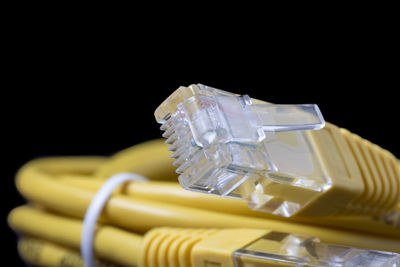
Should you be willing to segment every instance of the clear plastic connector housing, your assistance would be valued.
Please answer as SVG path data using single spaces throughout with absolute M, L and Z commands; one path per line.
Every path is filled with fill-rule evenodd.
M 355 248 L 351 247 L 323 243 L 315 238 L 302 235 L 297 235 L 279 232 L 271 232 L 263 237 L 238 250 L 233 253 L 233 259 L 237 267 L 275 266 L 283 267 L 290 266 L 298 267 L 317 266 L 352 267 L 358 266 L 369 267 L 393 267 L 400 266 L 400 255 L 396 253 Z
M 325 122 L 317 105 L 312 104 L 298 105 L 277 105 L 251 98 L 246 95 L 242 96 L 203 85 L 198 84 L 179 88 L 160 105 L 155 112 L 156 121 L 160 123 L 170 150 L 174 152 L 171 157 L 176 159 L 174 163 L 179 174 L 179 182 L 186 189 L 247 200 L 251 208 L 265 211 L 287 217 L 292 216 L 318 194 L 330 188 L 330 179 L 322 170 L 321 164 L 309 140 L 309 131 L 324 128 Z M 308 194 L 295 194 L 299 190 L 306 190 Z

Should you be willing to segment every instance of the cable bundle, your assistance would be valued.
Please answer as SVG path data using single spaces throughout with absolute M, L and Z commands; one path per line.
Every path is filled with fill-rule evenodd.
M 18 248 L 21 256 L 29 263 L 41 266 L 84 266 L 79 253 L 81 239 L 82 221 L 88 207 L 96 193 L 110 176 L 123 172 L 136 173 L 149 178 L 149 182 L 136 181 L 127 183 L 116 189 L 105 205 L 98 222 L 93 243 L 99 266 L 125 265 L 130 266 L 143 265 L 144 234 L 153 228 L 166 227 L 215 229 L 235 228 L 262 229 L 317 237 L 323 242 L 355 247 L 400 253 L 400 220 L 398 211 L 379 218 L 364 216 L 303 218 L 299 217 L 285 218 L 251 210 L 244 201 L 193 192 L 182 189 L 177 182 L 177 177 L 167 147 L 162 140 L 154 140 L 129 148 L 109 158 L 103 157 L 81 157 L 45 158 L 32 161 L 23 166 L 17 174 L 16 183 L 19 192 L 28 200 L 29 204 L 14 209 L 10 214 L 8 220 L 11 227 L 21 235 Z

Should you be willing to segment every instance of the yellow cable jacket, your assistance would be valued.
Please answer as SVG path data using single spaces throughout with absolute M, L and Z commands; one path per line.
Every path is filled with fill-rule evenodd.
M 351 246 L 400 252 L 400 241 L 386 237 L 365 235 L 337 229 L 331 229 L 317 226 L 303 225 L 295 223 L 225 214 L 152 201 L 139 199 L 132 196 L 125 196 L 117 195 L 110 199 L 104 209 L 103 215 L 106 220 L 113 224 L 138 231 L 145 231 L 158 226 L 193 227 L 216 227 L 220 228 L 229 227 L 242 227 L 266 229 L 294 233 L 301 233 L 318 237 L 322 240 L 329 243 L 337 243 Z M 52 178 L 43 171 L 46 167 L 45 160 L 31 162 L 21 169 L 17 177 L 17 186 L 20 192 L 29 200 L 55 210 L 60 213 L 82 218 L 89 204 L 95 193 L 63 184 Z
M 81 258 L 79 253 L 75 250 L 70 249 L 63 246 L 60 246 L 53 243 L 35 238 L 27 237 L 23 237 L 18 240 L 18 250 L 19 254 L 23 259 L 26 262 L 34 266 L 42 266 L 63 267 L 67 266 L 72 267 L 84 267 L 84 264 Z
M 360 170 L 361 176 L 364 183 L 364 190 L 357 198 L 352 201 L 353 208 L 358 207 L 362 211 L 368 213 L 384 214 L 386 212 L 394 209 L 400 201 L 400 172 L 397 166 L 397 159 L 389 152 L 345 129 L 340 129 L 340 131 L 350 148 L 350 150 L 354 157 Z
M 189 191 L 184 189 L 177 182 L 170 182 L 155 181 L 151 182 L 137 182 L 128 184 L 124 190 L 124 194 L 138 198 L 152 200 L 188 207 L 225 213 L 239 215 L 287 221 L 298 222 L 316 225 L 325 225 L 334 227 L 338 227 L 371 233 L 382 234 L 400 238 L 400 226 L 397 221 L 384 217 L 381 219 L 372 218 L 367 216 L 338 216 L 310 218 L 302 217 L 294 217 L 286 218 L 277 216 L 267 213 L 251 210 L 245 201 L 221 197 L 213 195 Z M 58 177 L 62 183 L 94 192 L 98 191 L 104 182 L 96 179 L 89 179 L 85 176 L 71 175 L 63 175 Z M 118 194 L 120 190 L 116 190 L 115 194 Z M 393 215 L 390 218 L 396 219 Z
M 82 221 L 75 219 L 57 216 L 26 206 L 22 206 L 14 209 L 9 215 L 8 220 L 11 227 L 18 232 L 19 232 L 73 248 L 79 250 L 81 237 Z M 97 226 L 94 242 L 94 251 L 100 258 L 128 265 L 133 265 L 137 264 L 140 258 L 140 252 L 142 241 L 142 236 L 110 226 Z
M 93 156 L 64 156 L 62 157 L 40 158 L 33 160 L 28 163 L 35 162 L 36 165 L 44 167 L 47 174 L 54 175 L 67 174 L 86 175 L 90 175 L 99 168 L 107 164 L 105 163 L 109 162 L 109 158 L 105 157 Z

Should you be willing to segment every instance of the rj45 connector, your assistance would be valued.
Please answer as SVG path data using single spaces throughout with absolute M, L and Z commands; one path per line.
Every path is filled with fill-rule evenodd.
M 242 96 L 203 85 L 198 84 L 179 88 L 160 105 L 155 112 L 156 119 L 162 126 L 163 134 L 175 160 L 180 184 L 186 189 L 246 200 L 251 208 L 286 217 L 297 215 L 312 215 L 317 216 L 339 214 L 381 214 L 393 208 L 399 201 L 399 196 L 388 185 L 399 186 L 399 177 L 398 168 L 393 167 L 393 157 L 387 152 L 331 124 L 325 122 L 317 105 L 278 105 L 251 98 L 246 95 Z M 377 201 L 378 206 L 372 205 L 374 199 L 369 196 L 368 179 L 382 186 L 376 192 L 384 197 Z M 378 176 L 374 177 L 368 176 L 362 166 L 369 157 L 376 157 L 369 168 L 377 169 Z M 358 149 L 367 149 L 368 156 L 357 154 Z

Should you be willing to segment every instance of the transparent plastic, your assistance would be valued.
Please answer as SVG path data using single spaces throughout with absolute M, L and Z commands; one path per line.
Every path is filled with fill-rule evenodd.
M 330 188 L 330 179 L 323 171 L 317 155 L 309 140 L 309 131 L 324 128 L 325 122 L 317 105 L 312 104 L 300 105 L 277 105 L 251 98 L 246 95 L 242 96 L 203 85 L 198 84 L 179 88 L 159 106 L 155 112 L 156 120 L 162 124 L 161 128 L 169 148 L 173 153 L 171 157 L 176 159 L 174 163 L 180 176 L 178 181 L 186 189 L 247 200 L 250 207 L 290 218 L 317 195 Z M 307 194 L 293 194 L 294 190 L 306 190 Z
M 400 266 L 400 255 L 395 253 L 355 248 L 344 246 L 321 243 L 318 239 L 302 235 L 297 235 L 278 232 L 270 232 L 270 233 L 233 253 L 233 259 L 237 267 L 275 266 L 319 266 L 352 267 L 358 266 L 369 267 L 393 267 Z

